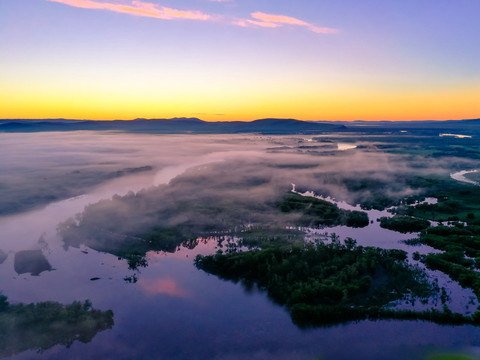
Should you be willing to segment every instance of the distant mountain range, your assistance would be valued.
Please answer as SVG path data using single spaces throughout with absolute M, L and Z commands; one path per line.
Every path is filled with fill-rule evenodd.
M 234 121 L 232 122 L 208 122 L 195 118 L 173 118 L 171 119 L 145 119 L 123 120 L 103 121 L 87 120 L 83 121 L 62 119 L 28 120 L 0 120 L 0 131 L 7 132 L 23 132 L 56 131 L 91 130 L 99 131 L 103 130 L 148 133 L 250 133 L 250 132 L 267 134 L 320 133 L 327 131 L 340 131 L 346 129 L 345 125 L 337 124 L 329 124 L 303 121 L 291 119 L 262 119 L 249 122 Z
M 465 119 L 463 120 L 451 120 L 437 121 L 433 120 L 413 121 L 369 121 L 359 120 L 347 122 L 343 121 L 316 121 L 319 123 L 325 123 L 341 125 L 345 125 L 351 127 L 385 127 L 390 128 L 394 127 L 403 128 L 457 128 L 460 126 L 480 126 L 480 119 Z
M 302 134 L 318 134 L 328 132 L 367 132 L 372 133 L 394 131 L 392 132 L 419 131 L 461 131 L 471 133 L 480 133 L 480 119 L 441 121 L 364 121 L 342 122 L 308 121 L 303 121 L 292 119 L 278 119 L 274 118 L 262 119 L 246 122 L 241 121 L 225 122 L 209 122 L 194 118 L 173 118 L 171 119 L 144 119 L 104 121 L 90 120 L 50 119 L 0 119 L 0 132 L 31 132 L 54 131 L 77 131 L 81 130 L 104 131 L 119 131 L 141 133 L 168 133 L 172 134 L 185 133 L 202 133 L 207 134 L 220 133 Z

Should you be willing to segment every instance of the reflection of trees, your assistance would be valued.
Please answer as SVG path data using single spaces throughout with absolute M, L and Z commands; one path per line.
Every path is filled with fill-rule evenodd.
M 181 243 L 181 246 L 187 249 L 193 250 L 199 243 L 199 239 L 197 238 L 193 239 L 189 239 Z
M 8 255 L 4 252 L 1 249 L 0 252 L 0 264 L 1 264 L 7 259 Z
M 15 271 L 19 274 L 30 273 L 35 276 L 39 275 L 42 271 L 50 271 L 52 268 L 48 261 L 43 254 L 41 250 L 27 250 L 23 251 L 20 251 L 15 254 L 14 263 L 14 267 Z
M 44 302 L 26 305 L 22 304 L 10 305 L 5 296 L 0 296 L 0 357 L 7 357 L 28 350 L 44 351 L 56 345 L 70 346 L 77 340 L 83 343 L 89 343 L 98 332 L 111 328 L 114 324 L 112 310 L 102 311 L 92 309 L 90 301 L 80 302 L 74 302 L 69 305 L 63 305 L 56 302 Z

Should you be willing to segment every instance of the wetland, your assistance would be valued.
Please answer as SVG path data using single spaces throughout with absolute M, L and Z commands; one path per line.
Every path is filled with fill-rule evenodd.
M 475 134 L 462 137 L 404 133 L 390 134 L 351 132 L 330 133 L 306 138 L 302 135 L 231 134 L 133 134 L 118 132 L 75 131 L 60 133 L 0 134 L 6 151 L 0 172 L 0 234 L 0 325 L 5 335 L 0 343 L 0 357 L 16 359 L 110 358 L 211 359 L 275 358 L 286 359 L 350 359 L 354 353 L 358 359 L 428 359 L 445 353 L 474 358 L 480 349 L 479 305 L 480 287 L 480 193 L 476 177 L 480 156 L 480 145 Z

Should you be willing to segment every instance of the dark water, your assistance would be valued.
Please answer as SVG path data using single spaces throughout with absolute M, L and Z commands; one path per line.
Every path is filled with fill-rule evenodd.
M 115 324 L 112 329 L 100 333 L 88 344 L 75 343 L 69 348 L 58 346 L 41 354 L 30 352 L 20 354 L 13 358 L 78 359 L 90 358 L 143 359 L 240 359 L 249 358 L 312 359 L 318 357 L 329 359 L 351 359 L 353 354 L 358 359 L 420 359 L 435 349 L 453 349 L 471 351 L 480 344 L 480 330 L 469 326 L 456 327 L 442 326 L 424 322 L 396 321 L 361 322 L 321 329 L 302 330 L 293 325 L 287 313 L 280 307 L 271 303 L 264 294 L 256 290 L 248 292 L 239 285 L 223 281 L 195 269 L 191 260 L 196 253 L 208 253 L 213 250 L 215 242 L 200 245 L 194 250 L 182 250 L 174 254 L 149 254 L 149 267 L 142 270 L 137 283 L 128 285 L 121 276 L 129 272 L 124 262 L 111 255 L 97 253 L 89 249 L 87 255 L 75 248 L 66 253 L 59 252 L 50 257 L 57 270 L 36 277 L 21 275 L 11 280 L 5 293 L 14 294 L 16 299 L 24 301 L 37 301 L 49 299 L 66 302 L 76 299 L 89 298 L 98 309 L 113 309 Z M 95 281 L 88 280 L 94 276 L 101 277 Z
M 101 253 L 85 247 L 65 249 L 56 231 L 57 224 L 81 211 L 89 203 L 164 182 L 188 168 L 190 164 L 203 163 L 201 157 L 189 156 L 185 164 L 168 164 L 152 174 L 112 180 L 77 197 L 53 203 L 43 208 L 15 215 L 0 217 L 0 256 L 3 260 L 0 264 L 0 291 L 13 303 L 52 301 L 68 304 L 72 301 L 90 299 L 96 309 L 113 311 L 115 324 L 112 329 L 100 332 L 88 343 L 74 342 L 70 348 L 58 345 L 39 354 L 35 349 L 14 355 L 14 359 L 279 359 L 425 359 L 431 354 L 447 352 L 461 352 L 480 357 L 480 329 L 469 326 L 452 327 L 414 321 L 365 321 L 324 328 L 302 330 L 295 326 L 284 309 L 270 301 L 264 293 L 254 289 L 246 290 L 239 284 L 224 281 L 196 269 L 192 262 L 196 254 L 210 254 L 216 252 L 216 239 L 201 239 L 194 249 L 181 248 L 175 253 L 148 253 L 148 266 L 136 272 L 128 269 L 126 261 L 109 254 Z M 407 236 L 399 234 L 397 239 L 391 234 L 377 233 L 370 228 L 362 230 L 365 234 L 359 236 L 359 243 L 381 239 L 390 243 L 384 247 L 401 248 L 407 246 L 399 241 Z M 466 306 L 471 292 L 462 290 L 458 287 L 453 287 L 459 294 L 459 307 Z M 351 236 L 347 227 L 327 230 L 343 236 Z M 135 283 L 129 283 L 123 278 L 135 275 L 139 280 Z M 225 145 L 217 145 L 209 156 L 216 151 L 225 151 Z M 130 142 L 137 145 L 134 135 L 129 135 Z

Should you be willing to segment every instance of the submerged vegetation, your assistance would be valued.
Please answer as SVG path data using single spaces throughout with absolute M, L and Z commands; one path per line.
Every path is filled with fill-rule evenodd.
M 385 250 L 377 248 L 355 246 L 355 240 L 347 239 L 345 246 L 335 241 L 331 244 L 309 243 L 302 246 L 280 247 L 236 253 L 196 257 L 195 264 L 198 268 L 224 279 L 242 283 L 247 289 L 255 286 L 267 292 L 270 298 L 275 302 L 286 307 L 295 323 L 300 326 L 326 326 L 355 320 L 392 318 L 401 319 L 418 319 L 451 324 L 475 323 L 476 319 L 451 312 L 447 307 L 443 311 L 433 310 L 426 311 L 396 310 L 388 306 L 391 302 L 403 299 L 425 299 L 432 295 L 436 290 L 428 281 L 424 273 L 419 269 L 407 264 L 405 252 L 398 250 Z
M 423 182 L 423 186 L 428 186 L 427 195 L 436 195 L 438 202 L 434 204 L 422 203 L 412 206 L 400 208 L 398 212 L 406 214 L 405 216 L 397 215 L 390 219 L 385 219 L 384 223 L 389 224 L 395 218 L 410 218 L 419 223 L 424 218 L 425 224 L 430 220 L 439 222 L 439 226 L 429 226 L 422 230 L 416 242 L 427 245 L 442 252 L 423 255 L 415 254 L 415 258 L 423 262 L 429 269 L 441 271 L 457 282 L 463 287 L 472 289 L 480 301 L 480 190 L 478 186 L 459 182 L 449 178 L 441 178 L 427 177 L 422 180 L 418 178 L 414 181 L 418 184 Z M 480 313 L 478 310 L 473 316 L 478 317 Z
M 63 345 L 68 347 L 76 341 L 87 343 L 91 341 L 98 332 L 112 328 L 114 324 L 112 310 L 102 311 L 92 309 L 91 301 L 75 302 L 69 305 L 63 305 L 56 302 L 44 302 L 33 304 L 9 304 L 7 297 L 0 295 L 0 357 L 7 357 L 28 350 L 44 351 L 56 345 Z
M 453 279 L 457 281 L 464 287 L 471 288 L 479 299 L 480 299 L 480 267 L 480 226 L 465 226 L 461 223 L 451 227 L 443 226 L 429 228 L 426 232 L 422 233 L 420 239 L 421 242 L 439 250 L 443 250 L 443 253 L 435 254 L 429 254 L 421 258 L 424 263 L 431 269 L 439 270 L 447 274 Z
M 479 300 L 480 298 L 480 248 L 480 187 L 470 184 L 460 183 L 451 179 L 439 179 L 435 182 L 429 177 L 428 181 L 432 190 L 437 192 L 438 203 L 434 204 L 423 203 L 407 208 L 405 212 L 410 215 L 415 217 L 438 221 L 441 225 L 429 227 L 420 234 L 419 242 L 425 244 L 443 252 L 441 253 L 433 253 L 418 257 L 428 268 L 441 271 L 450 276 L 453 280 L 458 281 L 461 286 L 472 289 Z

